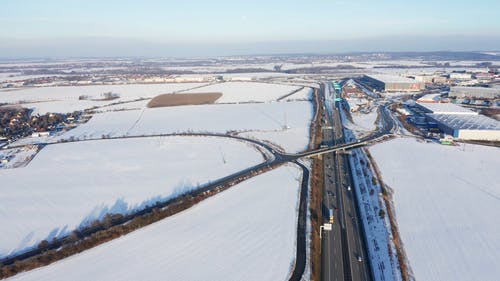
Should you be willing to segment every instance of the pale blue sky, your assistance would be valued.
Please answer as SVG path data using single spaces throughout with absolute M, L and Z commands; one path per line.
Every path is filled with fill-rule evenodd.
M 306 52 L 340 52 L 390 49 L 399 50 L 404 47 L 410 50 L 463 50 L 467 49 L 486 50 L 500 49 L 500 0 L 472 1 L 431 1 L 359 0 L 345 1 L 323 0 L 301 0 L 233 1 L 221 0 L 211 1 L 107 0 L 0 0 L 0 45 L 0 58 L 3 54 L 8 56 L 45 55 L 52 48 L 59 49 L 51 53 L 66 55 L 88 55 L 90 47 L 98 57 L 100 49 L 106 57 L 110 50 L 120 45 L 125 47 L 119 51 L 133 55 L 141 55 L 141 46 L 155 55 L 195 55 L 209 55 L 216 50 L 221 54 L 265 52 L 268 44 L 270 52 L 297 52 L 302 45 Z M 330 42 L 325 46 L 314 47 L 313 42 Z M 293 42 L 298 46 L 294 49 L 290 49 L 286 42 Z M 199 44 L 207 44 L 205 53 Z M 165 46 L 165 53 L 161 54 L 161 48 Z M 415 42 L 415 48 L 407 44 Z M 422 44 L 421 40 L 427 40 L 426 44 Z M 473 40 L 478 40 L 475 46 Z

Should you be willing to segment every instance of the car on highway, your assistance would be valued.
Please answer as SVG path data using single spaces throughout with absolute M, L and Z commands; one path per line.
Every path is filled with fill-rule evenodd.
M 363 257 L 362 259 L 361 255 L 357 255 L 357 257 L 356 257 L 358 262 L 362 262 L 363 261 Z

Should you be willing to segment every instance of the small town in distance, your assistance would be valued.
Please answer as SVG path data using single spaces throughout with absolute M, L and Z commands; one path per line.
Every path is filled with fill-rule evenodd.
M 500 4 L 489 0 L 479 7 L 466 8 L 457 3 L 406 3 L 336 2 L 314 3 L 282 1 L 245 3 L 208 2 L 168 3 L 152 0 L 135 3 L 118 0 L 75 2 L 29 0 L 4 3 L 0 15 L 0 155 L 0 280 L 13 281 L 159 280 L 426 281 L 496 281 L 500 275 L 500 227 L 494 218 L 500 211 L 500 38 L 496 14 Z

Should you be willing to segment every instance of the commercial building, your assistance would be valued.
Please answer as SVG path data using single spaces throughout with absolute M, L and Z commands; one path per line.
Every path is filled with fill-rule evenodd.
M 487 99 L 493 99 L 500 98 L 500 88 L 496 87 L 489 88 L 483 87 L 472 87 L 458 86 L 456 87 L 451 87 L 450 91 L 448 95 L 449 97 L 458 98 L 466 98 Z
M 464 140 L 500 141 L 500 122 L 491 118 L 481 115 L 446 114 L 427 114 L 428 119 L 434 121 L 445 134 L 453 136 L 455 139 Z
M 360 79 L 362 83 L 368 84 L 371 87 L 380 91 L 391 92 L 408 92 L 419 91 L 425 89 L 425 82 L 419 82 L 413 79 L 399 76 L 387 75 L 378 75 L 365 75 Z

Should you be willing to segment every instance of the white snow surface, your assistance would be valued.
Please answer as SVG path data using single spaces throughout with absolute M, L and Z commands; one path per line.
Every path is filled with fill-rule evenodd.
M 347 99 L 350 108 L 355 108 L 359 106 L 365 111 L 367 110 L 370 111 L 366 113 L 359 111 L 350 113 L 353 123 L 346 120 L 344 124 L 348 129 L 352 130 L 356 137 L 360 138 L 372 132 L 376 129 L 376 120 L 378 116 L 376 107 L 372 106 L 367 106 L 367 100 L 365 99 L 349 98 L 351 99 Z
M 246 137 L 250 136 L 257 139 L 268 140 L 275 143 L 289 152 L 296 152 L 305 150 L 309 142 L 309 129 L 313 116 L 313 108 L 311 102 L 306 101 L 298 102 L 282 102 L 247 104 L 226 104 L 149 108 L 142 110 L 111 112 L 96 114 L 87 122 L 55 139 L 68 139 L 72 137 L 78 139 L 101 138 L 103 134 L 114 137 L 126 135 L 130 136 L 195 132 L 226 133 L 230 131 L 243 132 Z
M 76 228 L 109 213 L 125 213 L 142 208 L 146 205 L 175 196 L 217 179 L 247 168 L 263 161 L 261 153 L 251 145 L 238 141 L 212 137 L 157 137 L 129 139 L 89 141 L 49 145 L 42 149 L 26 167 L 13 169 L 0 169 L 0 223 L 2 227 L 0 243 L 0 258 L 35 246 L 42 240 L 64 235 Z
M 248 180 L 198 204 L 190 209 L 112 241 L 48 266 L 28 272 L 22 273 L 7 280 L 71 280 L 75 281 L 82 280 L 228 280 L 286 280 L 292 270 L 295 258 L 297 218 L 301 171 L 296 165 L 287 165 Z
M 313 89 L 309 87 L 304 87 L 304 88 L 295 93 L 288 97 L 282 100 L 284 101 L 288 101 L 307 100 L 312 100 L 313 98 Z
M 498 171 L 500 164 L 500 148 L 466 144 L 460 147 L 418 142 L 413 139 L 401 138 L 370 147 L 370 150 L 380 169 L 386 184 L 395 189 L 394 200 L 398 226 L 411 267 L 417 280 L 435 281 L 442 280 L 468 281 L 477 280 L 498 280 L 500 273 L 498 262 L 500 258 L 500 226 L 497 222 L 497 217 L 500 212 L 500 175 Z
M 0 160 L 9 160 L 5 163 L 0 162 L 0 169 L 16 168 L 24 165 L 30 161 L 36 154 L 38 150 L 36 146 L 24 146 L 24 147 L 9 149 L 4 149 L 0 150 Z
M 222 92 L 223 96 L 216 101 L 216 103 L 228 103 L 251 102 L 268 102 L 275 101 L 279 98 L 300 88 L 299 86 L 266 83 L 250 82 L 225 82 L 211 85 L 187 91 L 182 93 L 192 93 L 215 92 Z
M 14 104 L 22 101 L 31 103 L 22 105 L 32 109 L 37 113 L 43 114 L 47 112 L 52 112 L 65 113 L 90 108 L 94 106 L 101 106 L 122 101 L 127 101 L 134 100 L 138 98 L 152 98 L 161 94 L 170 93 L 205 85 L 204 83 L 167 83 L 163 84 L 134 84 L 110 85 L 72 86 L 27 88 L 15 90 L 0 90 L 0 103 L 7 103 Z M 91 99 L 102 99 L 102 93 L 110 92 L 119 94 L 119 98 L 114 100 L 106 101 L 79 100 L 79 96 L 86 95 Z

